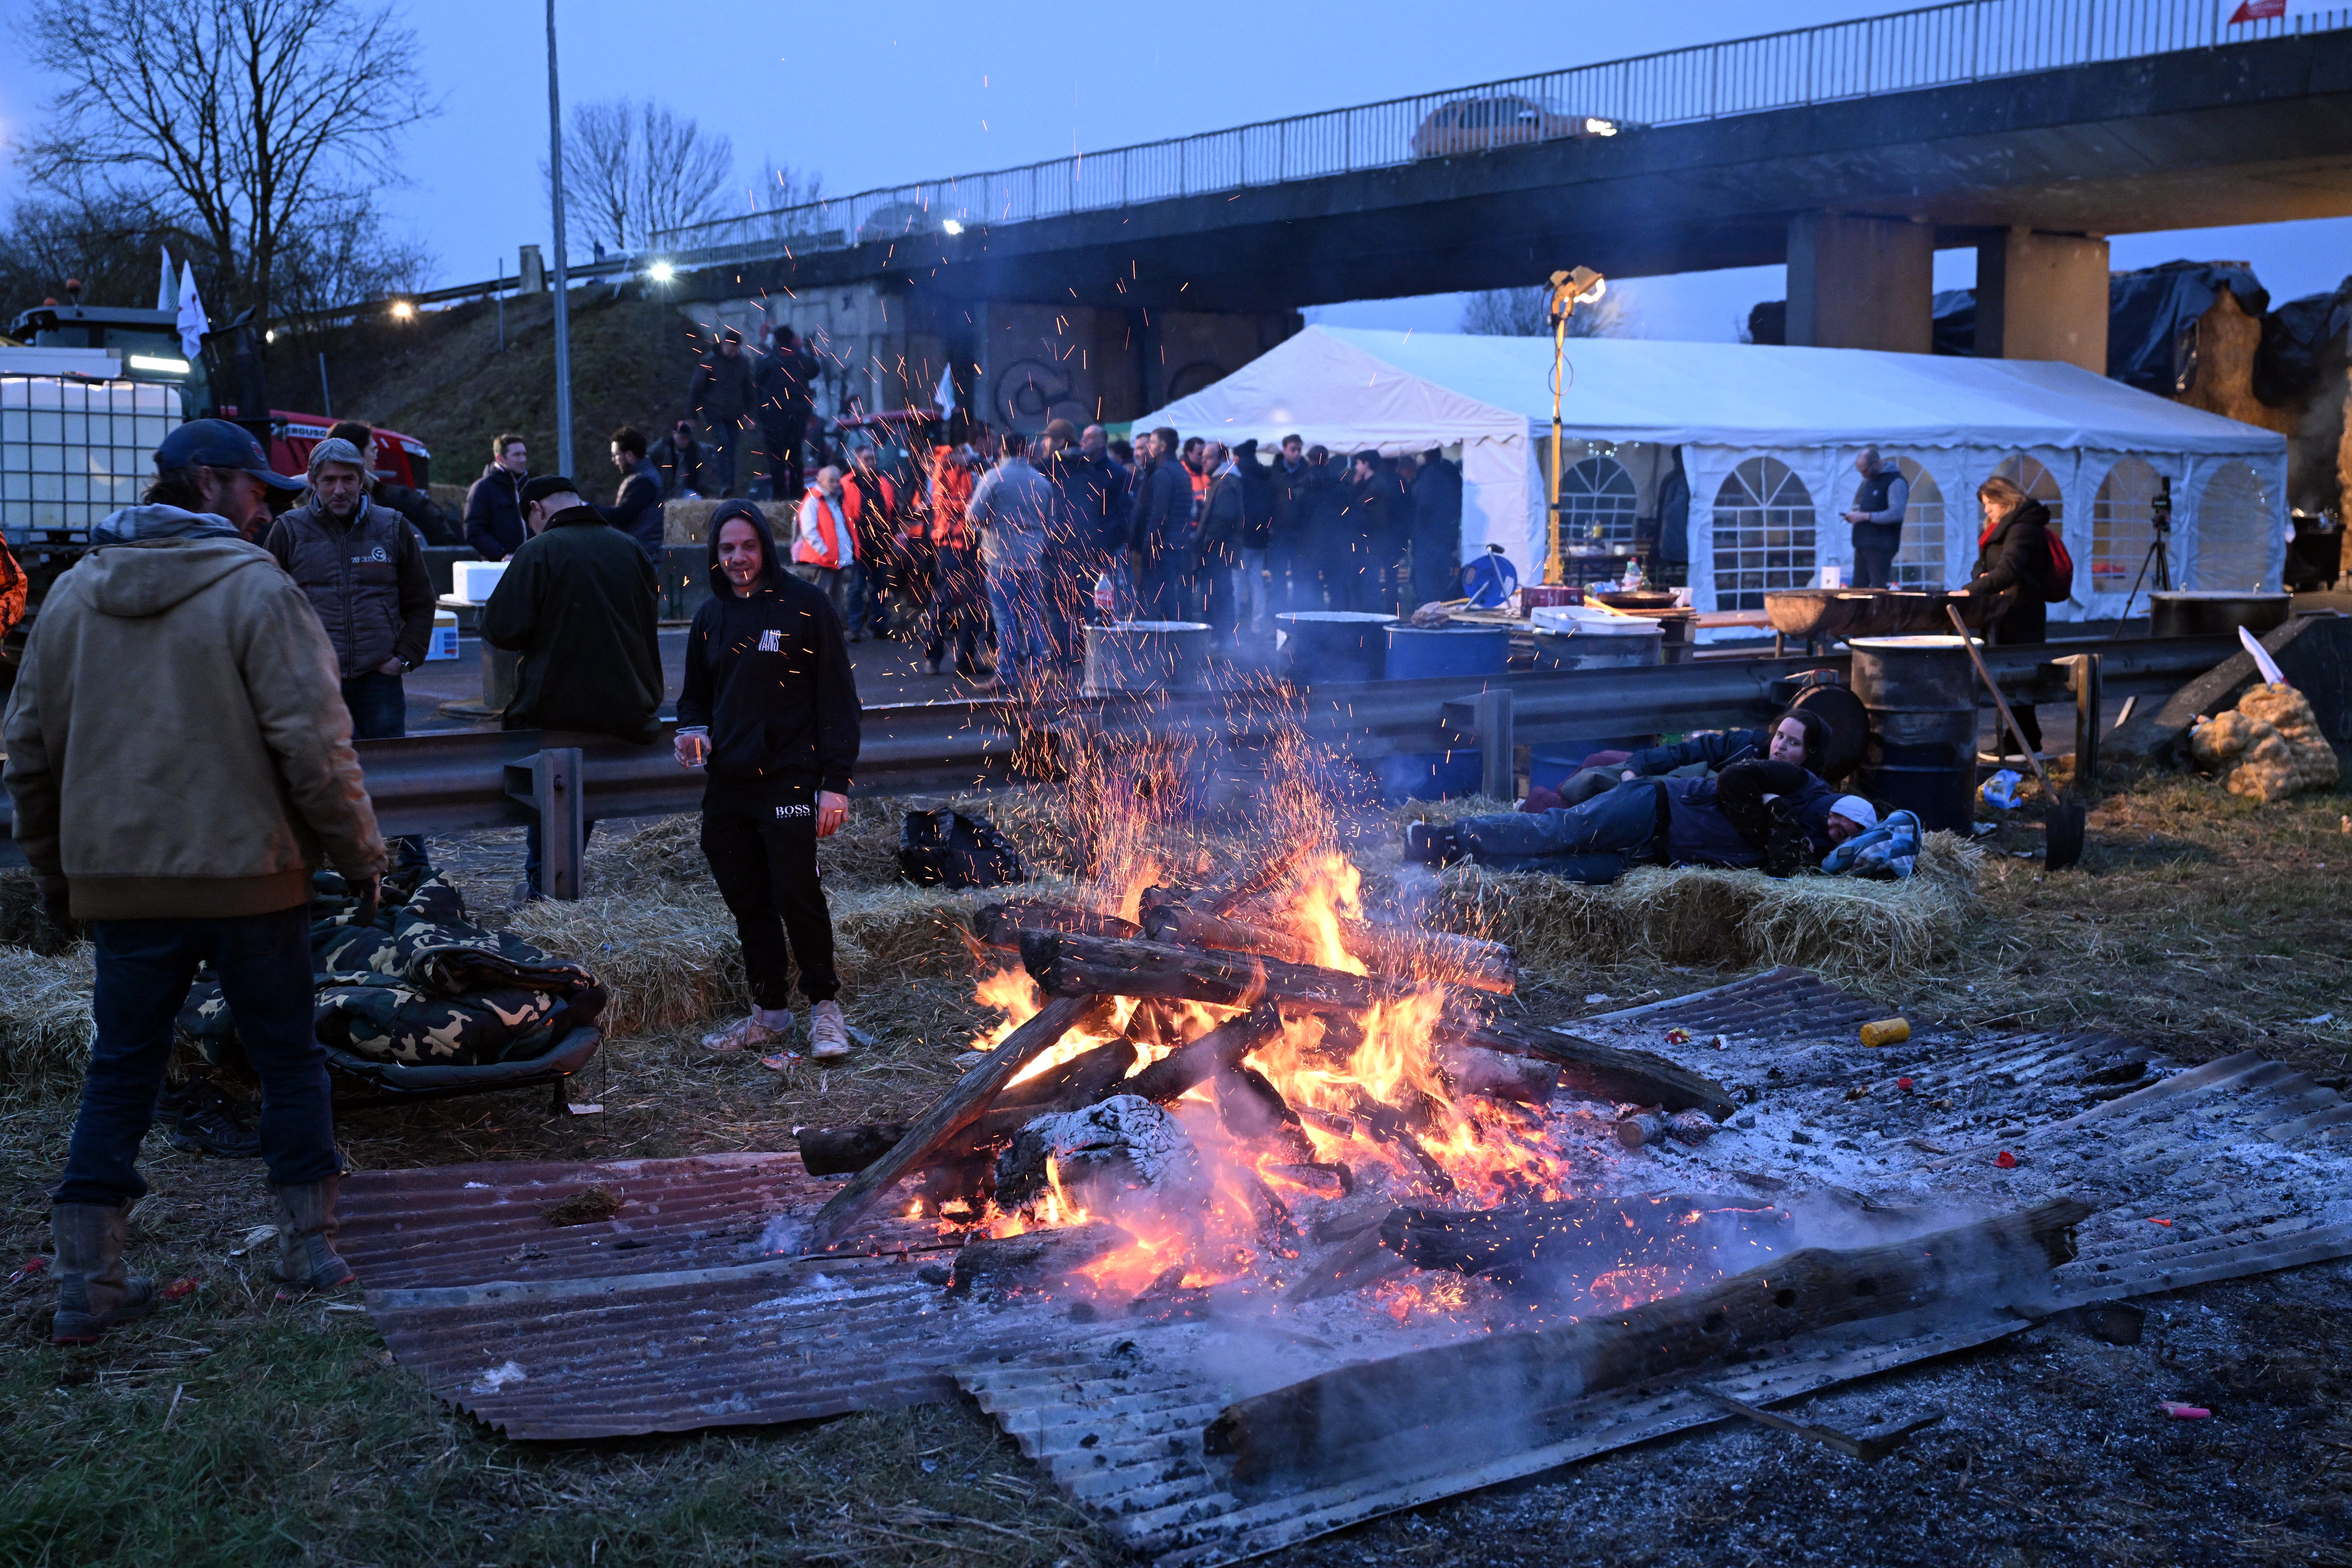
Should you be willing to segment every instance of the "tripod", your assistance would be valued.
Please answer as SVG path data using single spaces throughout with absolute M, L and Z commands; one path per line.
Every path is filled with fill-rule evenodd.
M 2156 577 L 2150 588 L 2151 594 L 2171 591 L 2168 566 L 2168 541 L 2170 516 L 2170 476 L 2160 476 L 2158 494 L 2151 500 L 2152 540 L 2133 584 L 2119 619 L 2119 626 L 2128 619 L 2132 604 L 2152 564 Z M 2154 636 L 2153 614 L 2149 636 Z

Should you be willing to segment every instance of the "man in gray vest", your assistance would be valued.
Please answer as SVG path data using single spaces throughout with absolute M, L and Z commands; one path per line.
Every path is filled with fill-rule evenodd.
M 1893 563 L 1898 552 L 1908 496 L 1907 483 L 1896 465 L 1884 462 L 1875 447 L 1864 448 L 1853 465 L 1862 477 L 1852 509 L 1843 514 L 1852 526 L 1854 567 L 1852 586 L 1858 588 L 1884 588 L 1892 586 Z
M 306 594 L 337 657 L 343 701 L 351 715 L 354 741 L 405 736 L 404 673 L 424 660 L 436 605 L 417 530 L 403 515 L 372 499 L 373 479 L 359 449 L 348 441 L 331 437 L 313 447 L 309 465 L 310 496 L 272 525 L 263 545 Z M 393 842 L 397 870 L 424 863 L 423 838 L 411 836 Z
M 405 734 L 404 673 L 423 661 L 429 642 L 436 601 L 417 531 L 401 514 L 371 499 L 372 481 L 361 454 L 349 441 L 331 438 L 315 446 L 309 465 L 310 492 L 308 500 L 276 521 L 264 546 L 303 590 L 322 624 L 338 658 L 343 698 L 352 718 L 354 740 L 397 738 Z

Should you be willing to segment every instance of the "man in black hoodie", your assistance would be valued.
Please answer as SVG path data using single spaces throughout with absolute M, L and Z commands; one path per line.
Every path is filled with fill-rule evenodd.
M 722 896 L 734 915 L 755 1008 L 750 1016 L 703 1039 L 713 1051 L 755 1048 L 782 1040 L 790 1028 L 788 950 L 800 969 L 800 990 L 812 1002 L 811 1056 L 829 1060 L 848 1055 L 829 915 L 816 858 L 816 841 L 842 826 L 860 739 L 860 705 L 839 619 L 827 595 L 782 569 L 772 531 L 756 506 L 730 502 L 710 519 L 709 568 L 712 596 L 698 609 L 688 636 L 676 745 L 679 764 L 708 769 L 701 843 Z

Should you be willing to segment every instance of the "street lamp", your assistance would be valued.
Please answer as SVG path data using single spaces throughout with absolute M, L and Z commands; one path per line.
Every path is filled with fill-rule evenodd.
M 672 281 L 677 274 L 673 264 L 667 260 L 656 260 L 647 269 L 646 275 L 650 280 L 657 284 L 667 284 Z
M 415 313 L 415 306 L 408 300 L 394 300 L 390 306 L 391 313 L 394 319 L 404 321 L 414 317 Z
M 1565 342 L 1570 319 L 1577 304 L 1591 304 L 1602 298 L 1606 290 L 1606 278 L 1588 267 L 1579 266 L 1570 270 L 1554 272 L 1549 279 L 1549 311 L 1554 331 L 1555 354 L 1551 375 L 1553 397 L 1549 551 L 1545 582 L 1559 585 L 1566 581 L 1559 530 L 1560 496 L 1562 481 L 1562 401 L 1565 374 Z
M 960 220 L 953 218 L 949 218 L 944 220 L 941 226 L 943 232 L 950 237 L 960 236 L 963 231 L 963 226 Z

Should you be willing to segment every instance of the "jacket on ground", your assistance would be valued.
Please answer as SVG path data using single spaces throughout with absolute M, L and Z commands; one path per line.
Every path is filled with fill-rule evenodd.
M 596 507 L 584 505 L 562 510 L 518 551 L 481 614 L 483 640 L 521 655 L 518 697 L 504 715 L 503 727 L 588 731 L 644 744 L 658 737 L 664 685 L 657 639 L 657 576 L 636 542 L 608 525 Z
M 777 781 L 809 784 L 824 792 L 847 793 L 860 744 L 860 705 L 840 621 L 824 592 L 775 567 L 777 547 L 764 518 L 739 510 L 714 515 L 709 570 L 712 596 L 698 608 L 688 637 L 678 713 L 679 728 L 707 727 L 711 747 L 706 768 L 711 777 L 737 784 Z M 741 516 L 759 531 L 769 569 L 751 597 L 738 598 L 717 562 L 718 522 Z
M 149 505 L 117 513 L 107 523 L 117 542 L 93 551 L 53 584 L 28 642 L 5 720 L 5 782 L 15 804 L 15 839 L 37 875 L 67 877 L 74 916 L 92 920 L 229 918 L 278 912 L 309 901 L 310 869 L 322 859 L 349 877 L 380 874 L 385 853 L 353 750 L 333 651 L 308 599 L 263 548 L 242 540 L 220 519 Z
M 322 511 L 315 498 L 280 516 L 268 533 L 265 548 L 309 598 L 336 655 L 342 679 L 371 673 L 394 655 L 411 668 L 425 661 L 436 602 L 417 530 L 394 510 L 363 495 L 351 520 L 339 521 Z
M 488 561 L 500 561 L 509 557 L 521 545 L 527 534 L 519 495 L 525 478 L 514 476 L 492 462 L 468 489 L 464 513 L 465 542 Z

